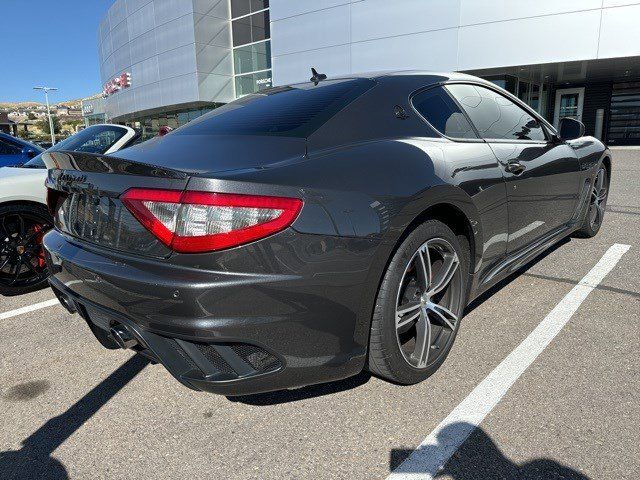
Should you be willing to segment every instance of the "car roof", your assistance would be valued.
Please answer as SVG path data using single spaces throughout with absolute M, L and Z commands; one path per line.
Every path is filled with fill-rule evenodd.
M 436 82 L 449 81 L 471 81 L 481 83 L 491 83 L 479 77 L 459 72 L 447 72 L 420 70 L 383 70 L 377 71 L 356 72 L 349 74 L 327 75 L 327 79 L 322 79 L 319 83 L 323 81 L 336 81 L 360 79 L 378 80 L 385 78 L 395 78 L 399 80 L 403 79 L 420 77 L 424 79 L 433 78 Z M 302 81 L 292 82 L 290 86 L 310 83 L 312 79 Z
M 327 81 L 337 81 L 361 79 L 371 80 L 375 82 L 396 83 L 406 83 L 409 85 L 418 83 L 424 86 L 451 81 L 463 81 L 495 87 L 495 84 L 476 76 L 458 72 L 444 72 L 420 70 L 388 70 L 386 71 L 381 71 L 359 72 L 351 74 L 328 76 Z M 291 85 L 293 86 L 309 83 L 311 80 L 304 82 L 298 82 Z
M 375 80 L 390 77 L 402 78 L 403 77 L 424 77 L 422 78 L 432 77 L 438 81 L 449 80 L 462 80 L 479 81 L 486 84 L 486 81 L 476 76 L 458 72 L 447 72 L 420 70 L 383 70 L 377 71 L 358 72 L 346 75 L 328 76 L 327 80 L 341 80 L 363 78 Z
M 426 71 L 428 70 L 402 70 L 398 71 L 387 71 L 369 72 L 362 74 L 371 78 L 394 77 L 398 77 L 409 76 L 414 77 L 418 76 L 425 77 L 434 77 L 445 78 L 449 80 L 473 80 L 478 79 L 478 77 L 458 72 Z

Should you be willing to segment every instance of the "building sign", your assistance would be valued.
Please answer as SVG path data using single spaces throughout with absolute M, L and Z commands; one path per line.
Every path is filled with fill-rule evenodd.
M 129 72 L 125 72 L 106 83 L 103 88 L 103 94 L 105 97 L 113 94 L 125 88 L 130 87 L 131 83 L 131 75 Z
M 261 78 L 256 80 L 256 84 L 258 87 L 258 89 L 267 88 L 272 86 L 272 81 L 271 77 L 266 77 L 268 78 Z
M 256 79 L 256 90 L 262 90 L 263 88 L 267 88 L 271 87 L 272 83 L 271 82 L 271 77 L 266 77 L 268 78 L 260 78 Z
M 93 113 L 94 108 L 93 104 L 88 103 L 86 104 L 83 103 L 82 106 L 82 111 L 83 115 L 87 115 Z

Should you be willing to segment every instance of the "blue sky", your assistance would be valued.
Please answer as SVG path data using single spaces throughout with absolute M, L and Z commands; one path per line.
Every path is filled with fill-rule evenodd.
M 60 91 L 50 94 L 51 103 L 88 96 L 99 92 L 101 88 L 97 49 L 97 31 L 100 21 L 114 0 L 0 0 L 0 65 L 0 102 L 15 101 L 44 101 L 43 94 L 32 90 L 33 85 L 45 85 L 58 87 Z

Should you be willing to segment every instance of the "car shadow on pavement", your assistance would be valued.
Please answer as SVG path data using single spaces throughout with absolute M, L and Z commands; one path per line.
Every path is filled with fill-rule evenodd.
M 349 378 L 328 383 L 313 385 L 291 390 L 283 390 L 258 394 L 238 396 L 227 396 L 228 401 L 243 403 L 254 406 L 266 406 L 294 402 L 311 398 L 329 395 L 353 389 L 365 384 L 371 379 L 371 374 L 365 371 Z
M 62 444 L 139 373 L 150 362 L 139 355 L 135 355 L 117 369 L 63 413 L 49 420 L 37 430 L 23 441 L 21 450 L 0 452 L 0 478 L 4 480 L 15 479 L 49 479 L 61 480 L 69 478 L 66 467 L 51 454 Z
M 489 435 L 482 428 L 475 428 L 473 432 L 447 462 L 444 467 L 436 472 L 428 471 L 428 466 L 421 470 L 400 464 L 414 452 L 410 449 L 392 449 L 390 456 L 390 472 L 398 468 L 396 473 L 403 474 L 430 474 L 435 478 L 441 478 L 445 477 L 458 480 L 514 479 L 521 480 L 590 480 L 587 476 L 554 460 L 546 458 L 539 458 L 518 464 L 507 457 Z M 441 443 L 445 445 L 450 437 L 455 437 L 458 431 L 470 428 L 468 424 L 460 422 L 452 424 L 443 429 L 437 437 L 438 445 L 418 448 L 419 455 L 425 455 L 427 459 L 431 455 L 439 455 L 442 451 Z M 430 464 L 428 460 L 424 464 Z

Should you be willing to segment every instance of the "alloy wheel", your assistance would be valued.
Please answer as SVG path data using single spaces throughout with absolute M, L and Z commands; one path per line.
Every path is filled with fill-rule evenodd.
M 424 243 L 414 254 L 409 261 L 402 276 L 397 294 L 395 318 L 396 338 L 404 359 L 414 368 L 425 369 L 435 362 L 446 349 L 449 342 L 453 339 L 455 329 L 459 319 L 456 313 L 459 307 L 462 293 L 462 283 L 460 275 L 460 261 L 454 248 L 449 242 L 441 238 L 435 238 Z
M 47 270 L 42 247 L 42 238 L 50 226 L 35 215 L 24 213 L 7 213 L 0 216 L 0 285 L 8 287 L 28 287 L 34 285 L 47 277 Z
M 597 174 L 592 190 L 589 212 L 589 220 L 591 228 L 594 229 L 600 225 L 603 219 L 604 215 L 608 191 L 607 173 L 605 168 L 601 167 Z

